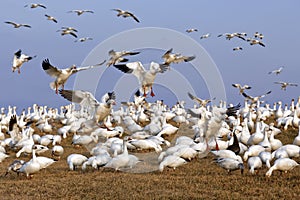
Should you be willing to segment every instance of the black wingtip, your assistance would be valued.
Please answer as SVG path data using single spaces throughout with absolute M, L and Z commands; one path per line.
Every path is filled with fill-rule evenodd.
M 45 59 L 44 59 L 42 63 L 42 67 L 44 70 L 48 70 L 51 64 L 50 63 L 48 58 L 47 58 Z

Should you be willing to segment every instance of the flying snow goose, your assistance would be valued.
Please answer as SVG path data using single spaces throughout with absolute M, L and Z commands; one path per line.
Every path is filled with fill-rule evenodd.
M 242 94 L 246 99 L 251 101 L 252 103 L 256 103 L 257 102 L 262 98 L 263 98 L 272 92 L 270 91 L 268 91 L 268 92 L 259 96 L 251 96 L 247 94 L 244 92 Z
M 284 90 L 285 91 L 288 85 L 289 86 L 298 86 L 298 84 L 286 82 L 280 81 L 278 82 L 273 82 L 276 84 L 281 84 L 281 90 Z
M 235 83 L 237 84 L 232 84 L 232 86 L 239 89 L 239 94 L 241 94 L 245 91 L 243 90 L 250 89 L 251 89 L 251 86 L 247 85 L 247 84 L 242 86 L 241 84 Z
M 299 164 L 295 161 L 289 158 L 280 158 L 276 160 L 275 159 L 274 165 L 266 172 L 266 176 L 269 177 L 271 176 L 273 171 L 276 170 L 284 171 L 286 174 L 288 170 L 289 171 L 293 169 L 297 166 L 299 166 Z
M 256 38 L 263 39 L 264 37 L 265 36 L 261 33 L 257 32 L 254 33 L 254 38 Z
M 47 17 L 47 20 L 54 21 L 52 22 L 58 23 L 57 19 L 54 17 L 47 14 L 45 14 L 45 17 Z
M 204 34 L 199 38 L 201 39 L 205 39 L 211 36 L 211 34 L 209 33 L 205 34 Z
M 250 38 L 246 40 L 251 44 L 249 45 L 254 45 L 258 44 L 264 47 L 265 47 L 265 45 L 262 41 L 255 39 Z
M 66 35 L 70 35 L 76 38 L 78 37 L 74 32 L 73 30 L 65 29 L 61 30 L 59 31 L 61 31 L 61 35 L 63 36 Z
M 79 16 L 83 14 L 84 13 L 94 13 L 94 11 L 90 10 L 70 10 L 72 11 L 68 11 L 68 13 L 75 13 Z
M 114 51 L 113 49 L 108 52 L 108 53 L 110 57 L 110 58 L 106 64 L 108 66 L 112 65 L 113 64 L 118 64 L 120 62 L 127 62 L 128 60 L 129 59 L 122 57 L 125 56 L 132 55 L 136 55 L 140 53 L 141 52 L 127 51 Z
M 282 71 L 284 67 L 285 66 L 283 66 L 279 67 L 279 68 L 272 71 L 268 72 L 268 74 L 274 74 L 279 75 Z
M 34 3 L 30 3 L 32 4 L 28 4 L 23 7 L 37 8 L 40 7 L 46 9 L 46 6 L 42 5 L 44 4 Z
M 74 41 L 75 42 L 84 42 L 89 40 L 93 40 L 93 38 L 89 37 L 83 37 L 81 38 L 80 38 Z
M 14 26 L 14 28 L 18 28 L 23 27 L 31 28 L 31 26 L 27 24 L 23 24 L 17 23 L 11 21 L 7 21 L 4 23 L 10 24 Z
M 18 70 L 18 74 L 21 74 L 20 69 L 23 64 L 23 63 L 27 62 L 33 58 L 37 57 L 35 56 L 29 56 L 25 54 L 22 54 L 22 52 L 20 48 L 18 51 L 14 53 L 13 62 L 12 68 L 12 72 L 16 72 L 14 71 Z
M 111 9 L 118 12 L 117 16 L 119 17 L 120 16 L 125 17 L 123 18 L 131 17 L 137 22 L 139 23 L 140 22 L 138 18 L 132 13 L 131 12 L 119 9 Z
M 239 38 L 243 40 L 245 40 L 245 38 L 243 36 L 246 34 L 238 33 L 226 33 L 222 34 L 219 34 L 217 37 L 225 36 L 226 40 L 230 40 L 235 37 Z
M 193 95 L 192 94 L 188 92 L 188 96 L 194 101 L 198 103 L 201 107 L 206 107 L 208 103 L 212 102 L 210 101 L 213 100 L 216 98 L 210 99 L 202 99 Z
M 165 54 L 161 57 L 164 59 L 164 63 L 162 63 L 169 66 L 171 63 L 175 63 L 178 64 L 176 63 L 187 62 L 191 61 L 196 58 L 194 57 L 196 56 L 184 56 L 178 53 L 172 53 L 173 49 L 174 48 L 172 48 L 165 52 Z
M 141 62 L 133 62 L 131 63 L 114 65 L 116 68 L 125 73 L 130 73 L 136 76 L 141 86 L 140 90 L 142 90 L 144 94 L 145 97 L 150 88 L 151 93 L 150 94 L 152 97 L 155 96 L 152 87 L 157 74 L 158 73 L 163 73 L 167 70 L 167 66 L 163 65 L 153 62 L 150 63 L 150 69 L 146 71 Z
M 96 123 L 101 122 L 99 121 L 103 122 L 111 112 L 112 108 L 112 106 L 116 104 L 116 96 L 114 92 L 108 92 L 103 95 L 101 99 L 101 102 L 98 102 L 93 95 L 89 92 L 81 90 L 61 90 L 58 92 L 62 95 L 61 96 L 70 101 L 75 103 L 79 103 L 81 106 L 85 107 L 89 107 L 93 110 L 95 110 L 94 114 L 93 119 Z
M 191 28 L 186 30 L 187 33 L 196 32 L 199 30 L 195 28 Z
M 243 48 L 239 46 L 238 47 L 234 47 L 233 50 L 234 51 L 244 50 L 243 49 Z
M 63 69 L 60 69 L 50 64 L 49 59 L 45 59 L 42 63 L 42 67 L 45 72 L 49 75 L 57 79 L 54 82 L 50 83 L 50 87 L 56 91 L 56 94 L 58 94 L 58 88 L 61 87 L 64 89 L 64 86 L 69 77 L 74 74 L 80 71 L 81 71 L 94 68 L 97 66 L 102 65 L 105 61 L 99 64 L 94 65 L 90 66 L 82 67 L 77 68 L 75 65 L 72 65 L 71 67 Z

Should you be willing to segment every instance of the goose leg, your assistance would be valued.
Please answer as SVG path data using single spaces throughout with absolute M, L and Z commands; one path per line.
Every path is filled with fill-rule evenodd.
M 143 87 L 144 92 L 143 96 L 146 97 L 147 96 L 146 93 L 146 89 L 144 85 Z
M 153 91 L 152 86 L 151 87 L 151 94 L 150 94 L 153 98 L 155 95 Z
M 55 85 L 56 94 L 58 94 L 58 84 L 56 82 Z

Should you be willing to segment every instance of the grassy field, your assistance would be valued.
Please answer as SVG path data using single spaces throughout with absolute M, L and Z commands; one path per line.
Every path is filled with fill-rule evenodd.
M 290 199 L 294 198 L 299 199 L 300 195 L 300 169 L 299 167 L 286 174 L 275 171 L 269 179 L 265 175 L 267 169 L 263 168 L 255 175 L 250 174 L 247 168 L 242 176 L 238 170 L 229 174 L 223 169 L 219 167 L 213 162 L 214 157 L 211 153 L 205 158 L 199 159 L 195 159 L 185 165 L 175 169 L 166 168 L 162 173 L 154 169 L 158 168 L 156 159 L 158 154 L 152 152 L 144 154 L 136 154 L 139 156 L 143 155 L 144 162 L 138 163 L 137 170 L 133 170 L 135 173 L 115 171 L 110 169 L 102 168 L 95 170 L 90 168 L 83 173 L 80 168 L 75 171 L 69 171 L 66 161 L 67 156 L 72 153 L 81 153 L 88 156 L 89 154 L 86 148 L 74 148 L 71 144 L 71 139 L 71 135 L 63 141 L 62 145 L 65 149 L 65 153 L 61 159 L 49 167 L 40 171 L 34 175 L 32 179 L 27 179 L 23 174 L 19 175 L 12 173 L 0 177 L 0 195 L 1 199 Z M 284 144 L 291 143 L 294 137 L 298 134 L 298 130 L 289 130 L 280 134 L 277 138 L 282 140 Z M 0 163 L 0 173 L 4 174 L 8 166 L 15 158 L 15 153 L 9 150 L 10 157 Z M 186 135 L 192 131 L 186 126 L 181 126 L 176 136 L 181 135 Z M 29 160 L 30 156 L 23 156 L 20 159 Z M 44 156 L 50 156 L 50 152 L 45 152 Z M 300 162 L 299 157 L 295 161 Z M 141 171 L 145 173 L 136 173 Z

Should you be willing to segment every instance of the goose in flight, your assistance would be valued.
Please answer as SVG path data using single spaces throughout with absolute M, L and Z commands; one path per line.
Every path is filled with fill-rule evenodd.
M 63 36 L 69 34 L 76 38 L 77 38 L 77 36 L 73 31 L 73 30 L 72 30 L 65 29 L 61 30 L 61 35 Z
M 246 34 L 244 33 L 223 33 L 225 34 L 221 34 L 216 37 L 226 36 L 224 37 L 228 40 L 229 40 L 235 37 L 239 38 L 243 40 L 245 40 L 245 38 L 243 36 Z
M 17 23 L 11 21 L 7 21 L 4 23 L 10 24 L 14 26 L 14 28 L 18 28 L 23 27 L 31 28 L 31 26 L 27 24 L 23 24 Z
M 264 37 L 265 36 L 261 33 L 257 32 L 254 33 L 254 38 L 256 38 L 263 39 Z
M 72 11 L 68 11 L 68 13 L 75 13 L 79 16 L 83 14 L 84 13 L 94 13 L 94 11 L 90 10 L 70 10 Z
M 205 39 L 211 36 L 211 35 L 212 34 L 208 33 L 203 35 L 199 38 L 201 39 Z
M 45 16 L 48 18 L 46 19 L 52 21 L 56 23 L 58 22 L 57 19 L 52 16 L 45 14 Z
M 280 81 L 278 82 L 273 82 L 276 84 L 281 84 L 281 90 L 284 90 L 285 91 L 288 85 L 289 86 L 298 86 L 298 84 L 286 82 Z
M 75 65 L 72 65 L 71 67 L 63 69 L 60 69 L 50 64 L 49 59 L 45 59 L 42 63 L 42 67 L 45 72 L 49 75 L 55 78 L 55 81 L 51 83 L 50 82 L 50 87 L 56 91 L 56 94 L 58 94 L 58 88 L 61 87 L 64 89 L 64 86 L 66 82 L 71 75 L 84 70 L 91 69 L 97 66 L 103 65 L 105 61 L 101 63 L 94 65 L 90 66 L 82 67 L 77 68 Z
M 80 38 L 74 41 L 75 42 L 84 42 L 88 40 L 93 40 L 93 38 L 89 37 L 83 37 L 81 38 Z
M 95 98 L 93 94 L 87 91 L 79 90 L 60 90 L 59 92 L 61 96 L 70 101 L 76 103 L 80 104 L 81 107 L 84 107 L 89 109 L 93 111 L 94 115 L 93 118 L 97 124 L 99 121 L 103 122 L 111 112 L 112 106 L 116 104 L 116 96 L 114 92 L 108 92 L 102 96 L 101 101 L 100 103 L 96 98 Z
M 272 92 L 270 91 L 268 91 L 268 92 L 264 94 L 259 96 L 255 96 L 255 97 L 249 95 L 244 92 L 242 94 L 245 98 L 249 100 L 253 103 L 255 103 L 261 99 L 262 98 L 266 96 Z
M 198 32 L 198 29 L 192 28 L 191 29 L 187 29 L 186 32 L 189 33 L 194 32 Z
M 42 5 L 44 4 L 34 3 L 30 3 L 32 4 L 28 4 L 23 7 L 37 8 L 40 7 L 46 9 L 46 6 Z
M 143 66 L 141 62 L 133 62 L 131 63 L 114 65 L 116 68 L 125 73 L 130 73 L 136 76 L 138 80 L 141 87 L 140 89 L 144 94 L 145 98 L 150 87 L 151 92 L 150 94 L 152 97 L 155 96 L 152 87 L 157 74 L 158 73 L 163 73 L 167 70 L 168 66 L 160 64 L 153 62 L 150 63 L 150 69 L 146 70 Z
M 57 32 L 64 31 L 71 31 L 78 32 L 77 29 L 76 29 L 72 27 L 61 27 L 61 29 L 59 30 L 57 30 Z
M 239 89 L 239 94 L 241 94 L 245 91 L 243 90 L 250 89 L 252 88 L 248 85 L 243 85 L 243 86 L 237 83 L 238 84 L 232 84 L 232 86 Z
M 113 64 L 118 64 L 120 62 L 127 62 L 128 60 L 129 59 L 122 57 L 125 56 L 132 55 L 136 55 L 140 53 L 141 52 L 125 51 L 121 51 L 117 52 L 119 51 L 110 50 L 108 53 L 110 57 L 110 58 L 106 64 L 108 67 L 112 65 Z
M 162 64 L 167 65 L 169 66 L 172 62 L 173 63 L 188 62 L 193 60 L 194 58 L 195 60 L 195 56 L 184 56 L 180 54 L 176 53 L 172 53 L 173 49 L 173 48 L 169 49 L 162 57 L 164 59 L 164 63 Z
M 254 45 L 258 44 L 264 47 L 265 47 L 265 44 L 261 41 L 256 39 L 248 38 L 247 41 L 248 43 L 249 41 L 250 45 Z
M 207 104 L 211 102 L 211 99 L 201 99 L 201 98 L 195 96 L 188 92 L 188 96 L 194 101 L 197 103 L 200 103 L 198 104 L 202 107 L 206 107 Z M 212 99 L 213 101 L 215 98 Z
M 243 48 L 239 46 L 238 47 L 234 47 L 233 50 L 234 51 L 243 50 Z
M 131 17 L 137 22 L 139 23 L 140 22 L 136 16 L 132 13 L 131 12 L 119 9 L 111 9 L 118 12 L 117 16 L 119 17 L 120 16 L 125 17 L 123 18 Z
M 18 70 L 18 74 L 20 74 L 20 69 L 23 64 L 23 63 L 27 62 L 33 58 L 37 57 L 35 56 L 29 56 L 25 54 L 22 54 L 21 48 L 19 51 L 18 49 L 18 51 L 14 53 L 13 62 L 12 68 L 12 72 L 16 72 L 14 71 Z
M 284 67 L 282 65 L 281 67 L 272 71 L 268 72 L 268 74 L 274 74 L 279 75 L 282 71 Z

